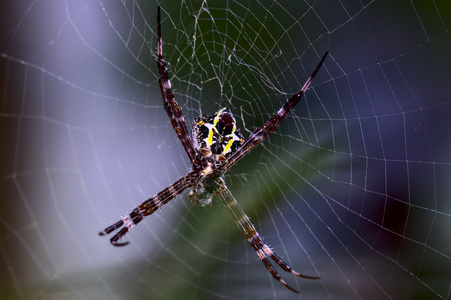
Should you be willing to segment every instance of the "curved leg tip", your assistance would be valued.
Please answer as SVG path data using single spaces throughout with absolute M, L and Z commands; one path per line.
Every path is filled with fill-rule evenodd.
M 115 241 L 111 241 L 111 243 L 112 245 L 120 247 L 128 245 L 129 244 L 128 240 L 127 242 L 122 242 L 122 243 Z
M 311 276 L 305 275 L 298 273 L 294 275 L 296 275 L 296 276 L 307 279 L 312 279 L 314 280 L 321 279 L 320 277 L 316 276 Z

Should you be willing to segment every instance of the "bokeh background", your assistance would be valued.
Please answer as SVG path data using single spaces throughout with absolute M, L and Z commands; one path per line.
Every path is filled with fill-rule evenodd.
M 277 299 L 449 299 L 451 287 L 451 206 L 450 202 L 451 90 L 451 5 L 446 1 L 210 1 L 41 1 L 18 1 L 0 3 L 0 158 L 0 298 L 5 299 Z M 156 7 L 162 5 L 163 47 L 178 101 L 189 125 L 197 115 L 210 114 L 226 105 L 232 110 L 245 137 L 269 117 L 305 82 L 326 50 L 331 52 L 303 100 L 269 139 L 246 157 L 225 176 L 228 185 L 263 237 L 296 271 L 321 278 L 313 281 L 296 278 L 279 270 L 284 279 L 302 293 L 295 294 L 282 287 L 270 276 L 217 198 L 211 207 L 193 207 L 182 195 L 142 222 L 126 239 L 132 243 L 120 249 L 96 234 L 142 201 L 185 174 L 191 166 L 165 114 L 159 92 L 156 62 Z

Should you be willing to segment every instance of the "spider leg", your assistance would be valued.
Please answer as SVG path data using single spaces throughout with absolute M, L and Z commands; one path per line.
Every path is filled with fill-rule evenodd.
M 169 77 L 166 63 L 163 57 L 160 14 L 160 6 L 158 6 L 157 20 L 158 28 L 158 68 L 160 75 L 159 83 L 165 109 L 171 121 L 171 123 L 189 158 L 192 163 L 194 169 L 199 169 L 200 166 L 197 160 L 198 156 L 190 137 L 190 134 L 187 129 L 185 121 L 180 109 L 179 105 L 175 99 Z
M 100 236 L 106 235 L 120 228 L 120 231 L 115 234 L 110 240 L 111 244 L 115 246 L 125 246 L 130 242 L 119 243 L 118 240 L 128 232 L 132 230 L 137 224 L 143 220 L 144 216 L 142 211 L 137 207 L 129 214 L 124 217 L 119 221 L 112 225 L 106 228 L 103 232 L 99 232 Z M 153 201 L 156 196 L 148 199 L 145 201 Z
M 266 245 L 256 230 L 254 226 L 244 212 L 239 206 L 237 201 L 226 186 L 224 180 L 221 178 L 217 178 L 218 188 L 216 193 L 221 200 L 228 211 L 233 215 L 235 222 L 266 267 L 274 278 L 287 288 L 294 292 L 299 293 L 298 291 L 287 284 L 272 265 L 268 259 L 268 256 L 285 271 L 290 273 L 296 276 L 308 279 L 319 279 L 319 277 L 315 277 L 303 275 L 295 271 Z
M 196 172 L 192 171 L 155 195 L 149 198 L 133 209 L 131 213 L 124 216 L 121 220 L 99 232 L 99 236 L 107 235 L 117 230 L 119 230 L 109 241 L 115 246 L 125 246 L 130 242 L 119 243 L 118 240 L 122 238 L 126 233 L 130 231 L 147 216 L 151 215 L 153 213 L 158 209 L 181 193 L 186 189 L 191 187 L 196 184 L 199 179 L 199 175 Z
M 275 131 L 290 110 L 298 103 L 316 75 L 323 64 L 325 59 L 328 55 L 328 51 L 326 51 L 316 68 L 312 74 L 301 89 L 297 93 L 293 95 L 287 103 L 272 117 L 265 123 L 258 128 L 242 145 L 228 160 L 224 167 L 224 172 L 232 166 L 241 158 L 248 153 L 259 144 L 268 136 Z

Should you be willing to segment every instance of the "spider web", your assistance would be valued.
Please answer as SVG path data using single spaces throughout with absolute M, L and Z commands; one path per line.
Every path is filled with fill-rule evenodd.
M 226 176 L 226 182 L 266 242 L 298 272 L 322 278 L 318 281 L 299 279 L 279 270 L 283 278 L 302 293 L 292 294 L 271 277 L 217 199 L 210 208 L 193 207 L 181 196 L 141 223 L 126 239 L 132 243 L 124 248 L 113 247 L 96 233 L 144 200 L 185 174 L 191 166 L 165 114 L 160 96 L 155 56 L 157 3 L 150 1 L 30 1 L 2 2 L 0 42 L 1 134 L 0 284 L 0 298 L 151 299 L 271 299 L 275 298 L 340 299 L 450 299 L 451 287 L 450 131 L 450 95 L 451 4 L 443 1 L 222 1 L 161 2 L 163 46 L 177 100 L 189 124 L 196 117 L 228 106 L 235 115 L 245 137 L 268 118 L 306 81 L 326 49 L 331 53 L 303 99 L 272 136 L 235 166 Z

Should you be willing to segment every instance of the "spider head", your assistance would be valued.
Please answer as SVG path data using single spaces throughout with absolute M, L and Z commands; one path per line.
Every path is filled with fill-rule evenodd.
M 209 162 L 208 167 L 202 172 L 202 176 L 195 186 L 191 190 L 188 195 L 187 198 L 192 204 L 201 206 L 212 205 L 212 198 L 217 188 L 217 184 L 216 179 L 220 174 L 214 171 Z

